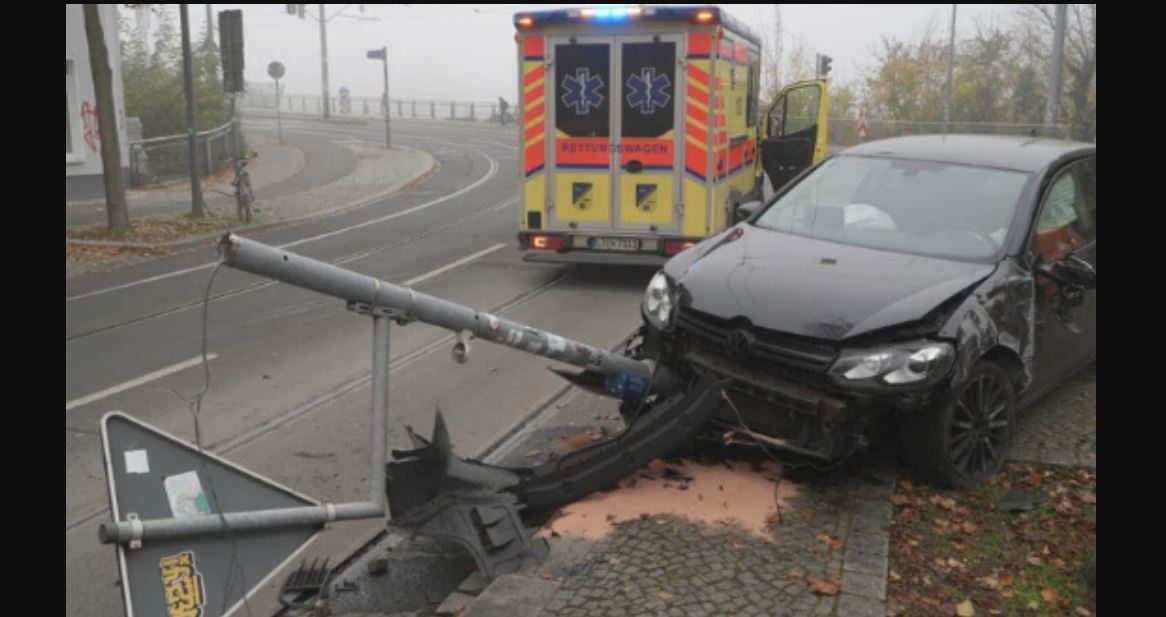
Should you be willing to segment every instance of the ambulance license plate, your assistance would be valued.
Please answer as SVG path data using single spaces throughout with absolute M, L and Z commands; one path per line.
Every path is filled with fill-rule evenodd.
M 636 238 L 608 237 L 590 237 L 588 240 L 588 247 L 592 250 L 635 252 L 640 250 L 640 239 Z

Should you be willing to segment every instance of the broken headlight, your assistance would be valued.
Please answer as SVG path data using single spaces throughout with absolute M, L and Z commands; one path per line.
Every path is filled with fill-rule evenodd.
M 932 381 L 943 376 L 950 367 L 955 355 L 953 347 L 947 343 L 922 341 L 882 349 L 870 350 L 849 350 L 842 352 L 830 371 L 846 381 L 855 382 L 873 381 L 883 385 L 909 385 Z
M 660 271 L 653 276 L 646 289 L 642 305 L 643 314 L 652 326 L 658 329 L 665 329 L 670 325 L 675 307 L 675 298 L 670 284 L 664 272 Z

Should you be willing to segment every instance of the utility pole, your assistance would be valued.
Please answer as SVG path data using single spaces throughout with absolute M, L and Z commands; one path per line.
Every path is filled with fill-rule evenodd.
M 1047 130 L 1052 128 L 1056 121 L 1059 111 L 1063 67 L 1064 49 L 1064 42 L 1067 18 L 1067 5 L 1059 3 L 1056 7 L 1056 17 L 1051 66 L 1050 87 L 1048 91 L 1044 121 L 1044 125 Z
M 206 39 L 206 44 L 210 47 L 214 47 L 215 43 L 214 38 L 214 30 L 212 12 L 212 4 L 206 4 L 206 26 L 207 30 Z
M 192 216 L 202 218 L 205 214 L 199 171 L 197 140 L 197 112 L 194 91 L 190 38 L 190 28 L 187 4 L 180 4 L 180 13 L 185 96 L 186 100 L 188 143 L 188 158 L 191 184 Z
M 150 20 L 150 9 L 148 5 L 137 5 L 135 9 L 136 35 L 141 44 L 143 49 L 146 50 L 145 59 L 148 65 L 151 55 L 149 52 L 150 48 L 149 42 Z
M 326 27 L 325 4 L 319 4 L 320 48 L 321 48 L 322 80 L 323 100 L 322 104 L 323 116 L 326 120 L 330 118 L 330 93 L 328 79 L 328 72 L 327 49 Z
M 954 44 L 956 23 L 957 7 L 959 6 L 953 3 L 948 55 L 948 69 L 943 112 L 944 130 L 945 134 L 950 132 L 950 112 L 953 84 L 954 50 Z

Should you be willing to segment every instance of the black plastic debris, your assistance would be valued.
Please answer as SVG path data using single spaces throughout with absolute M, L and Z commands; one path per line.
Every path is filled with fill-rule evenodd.
M 1044 495 L 1035 494 L 1018 487 L 1013 487 L 997 505 L 997 511 L 1006 512 L 1025 512 L 1034 510 L 1038 506 L 1048 500 Z
M 309 599 L 319 599 L 322 595 L 331 573 L 328 567 L 328 562 L 326 558 L 322 565 L 315 559 L 309 567 L 305 559 L 296 571 L 292 572 L 285 581 L 280 591 L 280 602 L 285 608 L 306 611 L 315 608 L 313 604 Z

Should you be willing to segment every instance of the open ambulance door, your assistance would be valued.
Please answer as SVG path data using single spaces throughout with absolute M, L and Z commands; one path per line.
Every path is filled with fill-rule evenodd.
M 762 153 L 762 166 L 775 192 L 805 169 L 823 159 L 826 153 L 827 110 L 828 106 L 826 80 L 815 80 L 795 83 L 783 89 L 769 109 L 764 121 L 761 149 Z

